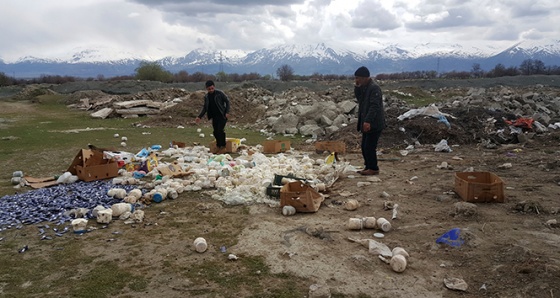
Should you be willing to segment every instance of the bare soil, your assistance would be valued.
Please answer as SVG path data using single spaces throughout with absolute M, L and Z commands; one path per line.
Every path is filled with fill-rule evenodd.
M 327 286 L 331 291 L 351 295 L 365 294 L 374 297 L 552 297 L 560 292 L 560 261 L 558 252 L 560 247 L 560 231 L 557 226 L 546 226 L 549 219 L 558 219 L 559 193 L 558 150 L 554 154 L 548 153 L 540 145 L 533 144 L 524 147 L 510 146 L 496 150 L 484 150 L 471 145 L 455 147 L 453 153 L 437 153 L 429 146 L 405 157 L 388 154 L 382 155 L 380 181 L 359 188 L 356 183 L 368 180 L 362 176 L 349 177 L 338 180 L 329 191 L 329 197 L 317 213 L 283 217 L 278 210 L 262 206 L 251 206 L 251 221 L 234 249 L 239 253 L 265 255 L 273 271 L 293 273 Z M 392 210 L 383 210 L 386 200 L 398 204 L 397 218 L 391 221 L 393 228 L 381 241 L 391 248 L 404 247 L 410 255 L 409 264 L 404 273 L 396 273 L 363 246 L 347 239 L 375 239 L 372 234 L 378 230 L 365 229 L 360 231 L 350 230 L 346 227 L 349 218 L 370 216 L 392 218 Z M 463 171 L 471 166 L 477 171 L 489 171 L 497 174 L 504 180 L 506 201 L 502 203 L 477 204 L 474 214 L 464 214 L 454 205 L 462 200 L 454 193 L 454 172 Z M 460 248 L 434 242 L 438 237 L 453 228 L 460 228 L 465 242 Z M 462 278 L 468 285 L 467 292 L 458 292 L 444 288 L 444 278 Z M 355 211 L 347 211 L 339 204 L 350 198 L 358 200 L 362 206 Z M 352 153 L 343 157 L 358 167 L 361 161 L 359 154 Z M 514 166 L 504 171 L 497 166 L 510 161 Z M 453 169 L 437 169 L 442 162 L 447 162 Z M 514 155 L 509 154 L 515 149 L 522 149 Z M 383 191 L 391 197 L 382 197 Z M 524 206 L 539 206 L 532 209 Z

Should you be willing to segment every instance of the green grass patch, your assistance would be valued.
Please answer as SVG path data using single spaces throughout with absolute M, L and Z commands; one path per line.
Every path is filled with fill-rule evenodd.
M 263 257 L 245 256 L 234 262 L 212 261 L 204 261 L 185 270 L 183 274 L 195 284 L 209 284 L 221 295 L 236 294 L 234 293 L 245 292 L 251 293 L 251 297 L 303 297 L 307 294 L 308 281 L 286 274 L 272 274 L 264 261 Z
M 64 103 L 65 99 L 64 95 L 41 95 L 30 101 L 22 101 L 4 100 L 0 102 L 0 118 L 5 119 L 0 130 L 0 164 L 6 165 L 0 173 L 0 197 L 15 192 L 10 182 L 13 171 L 22 171 L 27 175 L 35 177 L 43 177 L 61 175 L 66 171 L 79 150 L 90 144 L 100 147 L 135 153 L 158 144 L 167 149 L 172 141 L 184 142 L 189 146 L 196 144 L 207 146 L 214 140 L 211 136 L 212 128 L 210 124 L 195 126 L 185 123 L 184 128 L 170 127 L 152 127 L 141 124 L 148 118 L 126 119 L 122 118 L 96 119 L 91 118 L 88 112 L 68 108 Z M 227 136 L 234 138 L 246 138 L 244 144 L 252 146 L 264 143 L 266 136 L 257 131 L 238 128 L 232 124 L 226 127 Z M 278 139 L 290 139 L 294 147 L 303 142 L 305 138 L 297 137 L 292 138 L 279 136 Z M 126 147 L 121 146 L 121 137 L 127 137 Z M 200 137 L 201 132 L 206 136 Z
M 75 281 L 69 293 L 73 297 L 81 297 L 85 298 L 94 297 L 108 297 L 116 295 L 124 288 L 127 287 L 136 291 L 141 291 L 145 289 L 148 282 L 141 277 L 137 277 L 127 271 L 120 268 L 115 262 L 106 261 L 102 261 L 96 263 L 94 268 Z

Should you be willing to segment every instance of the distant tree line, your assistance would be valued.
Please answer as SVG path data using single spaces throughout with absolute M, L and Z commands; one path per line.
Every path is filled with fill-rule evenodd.
M 29 79 L 19 79 L 8 76 L 0 71 L 0 86 L 31 84 L 59 84 L 77 81 L 94 81 L 142 80 L 157 81 L 165 83 L 176 83 L 199 82 L 210 80 L 225 82 L 240 82 L 256 80 L 271 80 L 276 79 L 269 75 L 263 76 L 257 73 L 249 73 L 241 74 L 233 73 L 229 74 L 222 71 L 215 74 L 208 74 L 201 72 L 196 72 L 191 74 L 186 71 L 180 71 L 176 73 L 172 73 L 164 69 L 164 67 L 156 62 L 141 62 L 139 67 L 135 69 L 135 74 L 127 76 L 118 76 L 107 78 L 100 74 L 95 78 L 78 78 L 70 76 L 50 75 L 43 75 L 37 78 Z M 547 66 L 540 60 L 526 59 L 517 67 L 507 67 L 500 63 L 488 71 L 482 70 L 480 64 L 475 63 L 470 71 L 454 71 L 442 73 L 433 70 L 427 71 L 415 71 L 375 75 L 377 80 L 438 79 L 450 79 L 488 78 L 523 75 L 560 75 L 560 66 Z M 323 81 L 336 80 L 351 80 L 354 76 L 342 75 L 313 73 L 311 76 L 295 75 L 292 66 L 285 64 L 279 67 L 276 72 L 277 78 L 282 81 L 289 81 L 296 80 L 300 81 L 317 80 Z
M 560 75 L 560 67 L 555 65 L 547 67 L 541 60 L 528 59 L 521 62 L 520 67 L 507 67 L 500 63 L 496 65 L 493 69 L 486 71 L 482 70 L 480 64 L 477 63 L 473 64 L 471 71 L 453 71 L 439 74 L 437 71 L 420 71 L 406 72 L 387 74 L 378 74 L 375 79 L 382 80 L 392 80 L 415 79 L 434 79 L 438 78 L 453 79 L 485 78 L 489 78 L 524 75 Z

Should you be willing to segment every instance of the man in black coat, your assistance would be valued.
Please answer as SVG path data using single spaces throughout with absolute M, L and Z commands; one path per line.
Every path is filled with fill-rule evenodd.
M 355 95 L 359 105 L 357 130 L 362 132 L 361 149 L 364 160 L 364 169 L 357 172 L 363 175 L 379 175 L 379 170 L 377 156 L 377 146 L 382 130 L 386 127 L 381 88 L 371 79 L 369 70 L 364 65 L 356 70 L 355 75 Z
M 195 121 L 198 124 L 203 116 L 207 113 L 208 119 L 212 119 L 213 133 L 216 140 L 216 145 L 218 149 L 217 154 L 221 154 L 226 153 L 226 141 L 225 126 L 228 118 L 230 107 L 230 102 L 226 94 L 221 91 L 222 90 L 215 89 L 214 81 L 208 80 L 205 84 L 207 92 L 204 99 L 204 105 Z

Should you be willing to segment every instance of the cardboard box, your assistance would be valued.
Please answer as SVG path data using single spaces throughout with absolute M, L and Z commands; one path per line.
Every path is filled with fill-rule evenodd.
M 474 203 L 481 202 L 498 202 L 502 203 L 505 199 L 504 194 L 504 184 L 501 178 L 493 173 L 487 172 L 457 172 L 455 175 L 455 192 L 465 201 Z
M 323 141 L 319 142 L 315 142 L 315 149 L 317 153 L 322 153 L 325 151 L 331 152 L 335 152 L 340 154 L 344 154 L 346 151 L 346 145 L 344 142 L 336 141 Z
M 286 140 L 268 140 L 263 143 L 263 153 L 276 153 L 285 152 L 290 149 L 291 142 Z
M 232 138 L 226 138 L 226 152 L 229 153 L 233 153 L 237 152 L 238 148 L 240 144 L 240 139 Z M 211 153 L 215 153 L 219 150 L 218 149 L 216 145 L 216 141 L 214 140 L 215 141 L 211 142 L 209 146 L 210 150 Z
M 74 175 L 77 175 L 79 179 L 87 182 L 97 180 L 112 178 L 117 176 L 119 167 L 117 161 L 103 158 L 103 152 L 98 150 L 82 149 L 77 154 L 67 171 Z
M 292 206 L 296 209 L 297 212 L 315 212 L 319 209 L 321 204 L 324 200 L 324 197 L 309 185 L 298 181 L 285 184 L 280 190 L 280 206 L 281 208 L 287 205 Z

